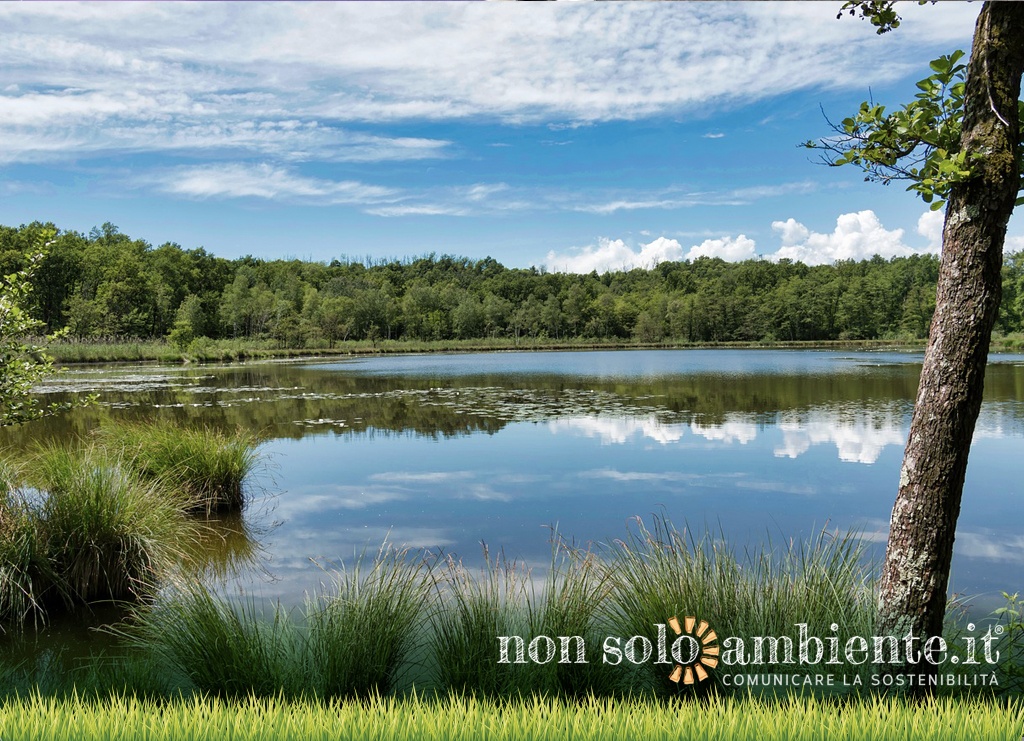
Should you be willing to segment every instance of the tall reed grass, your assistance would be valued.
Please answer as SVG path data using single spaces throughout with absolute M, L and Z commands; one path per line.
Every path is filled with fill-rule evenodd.
M 429 624 L 430 604 L 433 594 L 433 576 L 424 555 L 405 549 L 395 549 L 386 543 L 370 564 L 363 554 L 351 567 L 325 571 L 328 579 L 318 594 L 307 602 L 305 612 L 308 629 L 307 657 L 309 674 L 314 680 L 318 694 L 328 697 L 366 697 L 393 691 L 409 666 L 410 660 Z
M 45 493 L 39 506 L 38 523 L 44 537 L 46 557 L 68 592 L 82 602 L 107 599 L 135 599 L 152 593 L 162 570 L 184 557 L 179 544 L 194 538 L 196 527 L 183 516 L 189 502 L 187 497 L 170 493 L 158 484 L 141 480 L 124 461 L 95 446 L 82 448 L 52 445 L 40 448 L 32 458 L 29 482 Z
M 485 565 L 478 576 L 451 557 L 445 563 L 432 622 L 431 648 L 436 684 L 446 691 L 506 697 L 546 694 L 573 696 L 606 694 L 623 689 L 628 681 L 624 674 L 602 664 L 597 653 L 600 647 L 601 612 L 607 595 L 607 584 L 595 555 L 569 548 L 556 535 L 551 563 L 543 583 L 539 585 L 525 566 L 509 560 L 501 552 L 494 560 L 484 546 Z M 569 646 L 573 661 L 560 664 L 557 658 L 541 665 L 517 662 L 519 638 L 527 645 L 535 635 L 574 637 Z M 499 636 L 507 637 L 505 662 L 499 663 Z M 585 662 L 577 662 L 581 646 Z
M 102 600 L 135 600 L 152 594 L 162 573 L 191 562 L 205 527 L 185 514 L 200 512 L 209 516 L 224 510 L 239 510 L 245 499 L 244 481 L 259 459 L 257 437 L 242 431 L 232 437 L 207 428 L 185 429 L 165 424 L 122 424 L 109 427 L 98 440 L 86 445 L 64 444 L 39 445 L 20 465 L 0 461 L 0 626 L 6 628 L 44 619 L 46 610 L 56 606 L 67 608 Z M 256 548 L 243 527 L 226 545 L 223 568 L 251 556 Z
M 100 442 L 118 455 L 145 480 L 161 482 L 165 488 L 187 494 L 194 510 L 208 514 L 240 510 L 245 502 L 244 483 L 259 461 L 259 436 L 241 429 L 229 435 L 208 427 L 182 427 L 164 422 L 134 423 L 121 422 L 101 428 Z
M 371 559 L 365 554 L 349 565 L 328 571 L 320 590 L 294 611 L 259 609 L 253 600 L 229 601 L 193 579 L 183 579 L 152 602 L 137 605 L 134 622 L 123 631 L 129 649 L 178 689 L 219 697 L 358 698 L 365 700 L 431 687 L 441 693 L 510 700 L 535 696 L 573 697 L 585 703 L 602 696 L 675 696 L 682 691 L 711 696 L 737 692 L 715 684 L 718 671 L 689 689 L 670 678 L 670 667 L 650 661 L 605 663 L 604 638 L 643 636 L 656 646 L 657 626 L 690 616 L 710 624 L 719 636 L 735 636 L 749 642 L 753 636 L 792 637 L 797 644 L 796 625 L 807 622 L 812 634 L 837 636 L 842 646 L 850 635 L 872 636 L 874 612 L 870 575 L 854 538 L 823 534 L 804 544 L 771 545 L 738 555 L 711 537 L 696 538 L 664 518 L 655 518 L 650 528 L 638 519 L 624 538 L 594 551 L 578 549 L 554 536 L 551 564 L 544 575 L 535 575 L 519 563 L 484 550 L 485 566 L 477 574 L 452 557 L 437 563 L 424 553 L 385 546 Z M 70 463 L 67 451 L 44 451 L 36 468 L 55 496 L 104 467 L 84 454 Z M 97 571 L 90 561 L 76 572 L 63 549 L 52 561 L 77 577 L 76 589 L 93 588 Z M 1010 597 L 1003 618 L 1009 632 L 1021 637 L 1021 603 Z M 531 662 L 518 659 L 538 636 L 551 636 Z M 152 681 L 149 674 L 135 671 L 123 684 Z M 87 548 L 61 535 L 71 554 Z M 44 533 L 66 533 L 73 527 L 63 526 Z M 764 671 L 755 662 L 743 671 Z
M 478 577 L 451 556 L 447 560 L 439 584 L 439 594 L 431 624 L 432 632 L 431 649 L 437 684 L 453 692 L 512 697 L 529 692 L 532 683 L 528 670 L 522 665 L 497 663 L 497 636 L 531 635 L 531 585 L 529 574 L 524 567 L 506 559 L 501 552 L 493 562 L 485 546 L 485 566 Z
M 796 624 L 803 623 L 824 632 L 835 622 L 842 641 L 852 635 L 872 635 L 875 607 L 869 572 L 862 564 L 862 549 L 856 536 L 822 533 L 811 542 L 791 543 L 778 550 L 770 542 L 758 552 L 738 556 L 722 541 L 706 535 L 697 541 L 689 530 L 679 530 L 669 519 L 656 516 L 650 529 L 637 517 L 626 538 L 611 543 L 604 561 L 611 597 L 607 615 L 620 636 L 642 635 L 656 642 L 655 626 L 677 616 L 681 622 L 686 615 L 705 621 L 720 635 L 736 636 L 748 640 L 754 636 L 795 636 Z M 647 664 L 647 684 L 661 692 L 675 692 L 683 688 L 658 666 Z M 714 688 L 713 682 L 695 683 L 696 690 Z
M 428 564 L 407 550 L 384 548 L 371 563 L 361 557 L 350 567 L 337 571 L 325 570 L 327 581 L 318 594 L 309 598 L 298 620 L 278 607 L 268 616 L 250 600 L 235 605 L 200 584 L 181 585 L 155 606 L 138 610 L 136 625 L 126 633 L 130 643 L 186 679 L 197 690 L 218 696 L 237 697 L 249 694 L 263 696 L 367 697 L 394 692 L 402 671 L 407 669 L 416 643 L 429 618 L 428 604 L 433 592 Z
M 45 538 L 36 513 L 19 483 L 21 476 L 17 468 L 8 462 L 0 462 L 0 631 L 5 624 L 20 625 L 30 620 L 41 620 L 43 603 L 61 583 L 47 557 Z
M 129 627 L 125 635 L 130 646 L 149 655 L 153 661 L 181 679 L 181 684 L 213 696 L 235 698 L 247 696 L 297 696 L 303 693 L 304 640 L 294 621 L 279 607 L 268 617 L 251 600 L 235 605 L 216 595 L 200 583 L 180 584 L 151 607 L 140 608 L 135 625 Z
M 98 601 L 146 598 L 155 591 L 160 574 L 186 558 L 180 546 L 196 538 L 198 525 L 186 518 L 187 499 L 169 494 L 152 482 L 143 482 L 119 459 L 96 447 L 78 448 L 52 445 L 40 447 L 21 467 L 0 463 L 0 625 L 4 629 L 20 629 L 30 622 L 43 623 L 49 610 L 77 608 Z

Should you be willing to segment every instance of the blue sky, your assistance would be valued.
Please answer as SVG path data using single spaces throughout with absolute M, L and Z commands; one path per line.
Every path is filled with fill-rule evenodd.
M 798 143 L 830 133 L 821 111 L 839 121 L 867 97 L 891 105 L 910 99 L 931 58 L 969 45 L 979 4 L 900 5 L 902 28 L 880 37 L 861 19 L 835 19 L 841 3 L 449 3 L 5 3 L 0 13 L 0 224 L 15 225 L 43 219 L 82 233 L 108 220 L 133 237 L 205 248 L 221 257 L 383 258 L 447 253 L 554 270 L 599 271 L 705 255 L 802 259 L 810 263 L 938 250 L 942 218 L 897 185 L 869 184 L 854 170 L 822 167 Z M 1010 223 L 1008 249 L 1024 249 L 1024 226 L 1018 216 Z

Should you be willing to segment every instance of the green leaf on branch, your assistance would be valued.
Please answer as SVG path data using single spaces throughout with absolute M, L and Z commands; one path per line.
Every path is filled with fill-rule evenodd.
M 973 165 L 983 156 L 976 153 L 970 156 L 960 149 L 966 69 L 961 62 L 965 52 L 958 50 L 929 63 L 933 74 L 917 83 L 918 92 L 912 102 L 888 114 L 885 107 L 870 101 L 862 102 L 857 114 L 831 126 L 838 136 L 808 142 L 803 146 L 822 151 L 822 161 L 830 166 L 855 165 L 865 173 L 865 180 L 887 184 L 895 180 L 908 180 L 908 191 L 916 192 L 934 210 L 943 206 L 953 185 L 969 180 L 973 175 Z M 863 9 L 871 3 L 846 3 Z M 1024 128 L 1024 101 L 1020 101 L 1022 122 Z
M 70 408 L 73 404 L 53 404 L 43 407 L 31 393 L 33 388 L 54 371 L 52 359 L 46 356 L 43 348 L 32 343 L 30 338 L 37 335 L 43 323 L 31 317 L 25 307 L 32 290 L 31 277 L 45 256 L 41 251 L 27 257 L 28 264 L 23 270 L 4 276 L 0 283 L 0 426 L 12 425 L 51 415 Z M 44 249 L 55 233 L 51 230 L 43 230 L 38 238 Z

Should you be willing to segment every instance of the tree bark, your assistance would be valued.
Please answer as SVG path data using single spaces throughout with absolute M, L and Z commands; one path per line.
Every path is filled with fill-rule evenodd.
M 1006 229 L 1020 186 L 1018 101 L 1024 65 L 1024 3 L 986 2 L 978 17 L 967 75 L 961 150 L 982 155 L 971 167 L 975 174 L 968 181 L 954 186 L 947 203 L 937 299 L 893 512 L 878 602 L 879 634 L 903 638 L 909 633 L 921 639 L 941 635 L 955 532 L 972 437 L 981 405 L 988 349 L 1000 302 L 1002 253 Z M 913 655 L 905 663 L 885 670 L 893 673 L 934 675 L 939 668 Z M 927 687 L 908 690 L 915 694 L 928 693 Z

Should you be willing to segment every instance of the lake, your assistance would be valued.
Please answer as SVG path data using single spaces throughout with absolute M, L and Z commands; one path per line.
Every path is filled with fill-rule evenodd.
M 470 564 L 482 563 L 482 544 L 543 571 L 549 561 L 552 528 L 581 545 L 623 537 L 631 518 L 665 515 L 699 536 L 708 530 L 737 550 L 810 538 L 822 530 L 861 533 L 875 559 L 882 555 L 920 368 L 921 354 L 883 352 L 728 350 L 648 350 L 388 356 L 204 366 L 129 365 L 70 368 L 44 389 L 52 400 L 89 392 L 101 395 L 97 406 L 4 432 L 3 444 L 18 447 L 37 440 L 87 434 L 105 419 L 162 418 L 263 432 L 268 463 L 250 485 L 251 502 L 241 520 L 224 523 L 230 536 L 210 544 L 214 566 L 206 578 L 220 581 L 224 590 L 294 605 L 324 577 L 313 561 L 337 560 L 388 541 L 457 555 Z M 970 596 L 977 612 L 1001 605 L 1000 590 L 1024 591 L 1024 505 L 1020 462 L 1024 449 L 1024 355 L 998 355 L 990 358 L 985 401 L 973 443 L 953 561 L 951 591 Z M 257 564 L 233 568 L 252 552 Z

